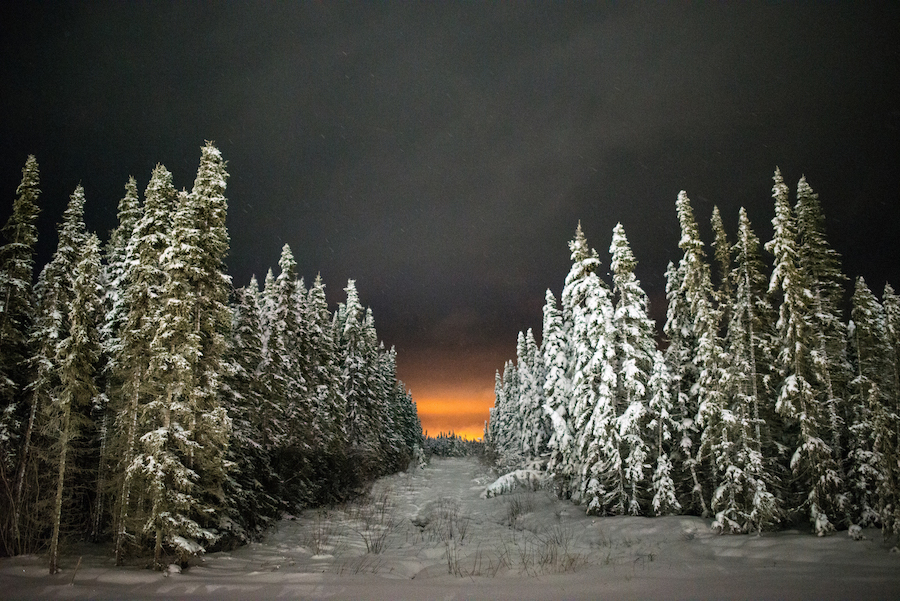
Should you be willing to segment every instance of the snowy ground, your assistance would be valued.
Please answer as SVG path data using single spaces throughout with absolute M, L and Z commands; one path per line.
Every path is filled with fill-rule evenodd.
M 290 598 L 311 599 L 614 599 L 621 598 L 900 599 L 900 553 L 891 553 L 878 530 L 864 530 L 865 540 L 853 541 L 846 532 L 824 538 L 796 532 L 749 536 L 718 536 L 709 529 L 709 521 L 687 517 L 653 518 L 590 518 L 567 502 L 558 501 L 545 491 L 523 492 L 486 499 L 480 496 L 492 479 L 489 470 L 472 459 L 435 459 L 427 469 L 385 478 L 376 483 L 367 501 L 327 510 L 311 511 L 283 521 L 264 541 L 229 552 L 211 554 L 185 572 L 164 574 L 136 567 L 116 568 L 105 548 L 85 545 L 63 560 L 63 573 L 48 577 L 44 557 L 28 556 L 0 560 L 0 598 L 65 599 L 159 598 L 236 599 Z

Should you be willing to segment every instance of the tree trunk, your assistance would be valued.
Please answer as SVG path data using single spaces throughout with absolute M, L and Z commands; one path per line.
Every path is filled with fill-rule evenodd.
M 16 541 L 17 553 L 22 551 L 21 545 L 19 523 L 21 515 L 21 506 L 24 489 L 24 478 L 28 460 L 32 435 L 40 396 L 37 394 L 33 395 L 31 409 L 23 443 L 21 455 L 16 478 L 15 497 L 13 507 L 13 535 Z
M 70 435 L 71 401 L 66 401 L 64 407 L 63 425 L 60 438 L 60 454 L 56 494 L 53 517 L 53 528 L 50 546 L 49 561 L 49 572 L 52 576 L 59 571 L 59 540 L 61 520 L 67 453 L 69 445 Z
M 119 514 L 117 520 L 116 555 L 116 565 L 121 566 L 124 559 L 124 547 L 126 536 L 126 524 L 128 516 L 128 511 L 130 492 L 130 477 L 127 472 L 134 457 L 134 449 L 137 425 L 139 388 L 135 386 L 132 396 L 129 418 L 129 426 L 126 455 L 125 455 L 123 480 L 121 493 L 119 501 Z M 135 382 L 140 382 L 140 378 L 136 378 Z

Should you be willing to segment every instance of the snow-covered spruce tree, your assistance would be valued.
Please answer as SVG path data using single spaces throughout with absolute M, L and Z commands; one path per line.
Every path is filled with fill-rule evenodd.
M 406 468 L 411 458 L 412 445 L 407 444 L 407 435 L 404 422 L 407 418 L 406 402 L 408 398 L 396 376 L 396 350 L 392 348 L 385 351 L 382 344 L 377 359 L 376 373 L 378 396 L 383 400 L 379 403 L 382 414 L 379 419 L 380 423 L 382 466 L 386 473 L 392 473 Z
M 35 249 L 38 235 L 36 223 L 39 210 L 37 202 L 40 194 L 38 165 L 34 156 L 29 156 L 22 171 L 22 179 L 17 189 L 12 213 L 2 230 L 5 243 L 0 249 L 0 485 L 11 493 L 3 495 L 0 501 L 0 512 L 4 517 L 0 522 L 0 554 L 8 555 L 17 550 L 11 543 L 18 535 L 14 526 L 14 520 L 21 497 L 20 471 L 16 468 L 21 464 L 22 450 L 27 446 L 23 440 L 30 417 L 26 388 L 30 380 L 28 361 L 32 353 L 30 342 L 36 311 L 32 288 Z
M 394 469 L 389 465 L 386 454 L 391 425 L 387 420 L 389 387 L 382 362 L 384 351 L 383 344 L 379 342 L 374 324 L 374 317 L 370 308 L 366 308 L 363 320 L 362 329 L 366 352 L 364 356 L 366 387 L 368 391 L 368 402 L 365 407 L 365 422 L 367 426 L 364 431 L 369 441 L 365 444 L 371 450 L 376 470 L 370 473 L 375 477 L 388 473 Z M 391 381 L 396 382 L 395 376 Z
M 34 156 L 29 156 L 22 171 L 22 179 L 13 202 L 13 212 L 1 231 L 6 242 L 0 249 L 0 446 L 3 451 L 2 468 L 4 474 L 12 474 L 17 451 L 14 447 L 21 429 L 21 424 L 27 416 L 24 390 L 29 380 L 26 363 L 30 355 L 28 341 L 35 316 L 32 289 L 34 257 L 38 234 L 36 224 L 39 211 L 37 203 L 40 194 L 38 165 Z
M 600 265 L 597 253 L 588 246 L 579 224 L 575 239 L 570 243 L 573 263 L 562 294 L 565 315 L 571 315 L 571 342 L 574 358 L 574 370 L 572 380 L 572 396 L 568 412 L 574 435 L 574 465 L 578 466 L 577 479 L 578 499 L 586 504 L 589 513 L 625 513 L 623 479 L 615 479 L 615 489 L 606 488 L 603 475 L 620 472 L 623 468 L 623 461 L 614 437 L 616 412 L 614 397 L 616 386 L 614 334 L 612 330 L 613 310 L 612 295 L 607 285 L 597 274 Z
M 194 468 L 199 474 L 199 496 L 203 507 L 216 508 L 223 506 L 223 485 L 226 475 L 225 454 L 231 425 L 219 394 L 221 375 L 225 372 L 224 359 L 231 326 L 231 313 L 229 297 L 232 288 L 231 279 L 226 272 L 225 259 L 231 246 L 227 225 L 227 201 L 225 194 L 228 175 L 221 153 L 210 141 L 202 148 L 197 175 L 189 196 L 191 235 L 197 230 L 197 260 L 192 270 L 191 283 L 195 292 L 193 311 L 194 326 L 200 336 L 200 354 L 193 370 L 194 379 L 190 397 L 195 410 L 192 427 L 196 441 L 201 451 L 193 457 Z M 202 525 L 211 528 L 220 528 L 214 512 L 204 511 L 195 517 Z
M 49 573 L 54 574 L 59 571 L 60 537 L 66 521 L 81 521 L 90 508 L 90 501 L 83 497 L 92 493 L 91 487 L 83 485 L 77 481 L 91 475 L 84 473 L 84 458 L 93 440 L 93 423 L 90 418 L 92 405 L 99 393 L 95 380 L 97 363 L 101 353 L 99 327 L 102 311 L 102 289 L 100 283 L 100 262 L 99 239 L 90 234 L 78 250 L 79 258 L 69 275 L 72 299 L 68 321 L 69 329 L 64 338 L 58 341 L 55 362 L 59 368 L 59 390 L 49 399 L 47 428 L 49 438 L 55 441 L 52 450 L 52 461 L 56 463 L 55 493 L 51 516 L 52 529 L 49 554 Z
M 619 440 L 619 447 L 625 461 L 621 474 L 624 478 L 625 511 L 633 516 L 643 513 L 647 506 L 647 462 L 652 455 L 647 443 L 647 425 L 649 421 L 648 402 L 651 396 L 649 384 L 657 351 L 655 340 L 655 324 L 648 314 L 648 299 L 634 273 L 637 262 L 630 248 L 623 226 L 619 223 L 615 226 L 610 247 L 611 263 L 616 301 L 612 324 L 613 328 L 618 386 L 614 403 L 618 413 L 614 433 Z
M 727 323 L 729 319 L 730 303 L 733 296 L 733 283 L 731 278 L 732 262 L 732 248 L 728 241 L 727 236 L 718 206 L 714 206 L 710 221 L 714 239 L 712 243 L 717 274 L 716 295 L 723 314 L 723 322 Z
M 718 333 L 721 314 L 715 302 L 715 295 L 698 228 L 689 199 L 683 190 L 675 203 L 682 232 L 679 247 L 683 252 L 674 281 L 678 288 L 674 311 L 682 310 L 685 314 L 672 313 L 673 324 L 667 330 L 675 334 L 678 345 L 673 353 L 672 370 L 681 376 L 678 406 L 681 412 L 683 469 L 690 474 L 691 490 L 691 504 L 704 515 L 708 514 L 707 497 L 701 478 L 702 453 L 718 452 L 713 448 L 721 441 L 721 411 L 725 402 L 721 385 L 725 360 Z M 683 353 L 680 357 L 674 356 L 675 351 Z M 713 472 L 718 468 L 712 465 Z
M 648 403 L 648 413 L 649 417 L 647 428 L 650 435 L 651 449 L 656 459 L 651 485 L 652 497 L 650 505 L 654 515 L 678 514 L 682 508 L 678 500 L 674 479 L 674 469 L 671 458 L 673 442 L 678 429 L 673 419 L 674 405 L 670 391 L 669 373 L 662 353 L 658 350 L 654 353 L 653 366 L 648 386 L 650 397 Z
M 278 349 L 282 353 L 281 364 L 285 387 L 284 396 L 282 400 L 287 429 L 286 435 L 288 444 L 295 447 L 298 453 L 305 454 L 308 450 L 309 425 L 311 416 L 307 411 L 307 385 L 304 375 L 303 363 L 306 358 L 301 355 L 301 339 L 303 327 L 300 302 L 307 292 L 303 280 L 299 278 L 296 271 L 297 266 L 289 245 L 284 245 L 279 263 L 280 272 L 276 280 L 276 309 L 273 333 L 278 339 Z
M 689 505 L 703 502 L 703 497 L 694 494 L 696 467 L 693 457 L 696 452 L 694 440 L 698 433 L 695 425 L 696 409 L 691 406 L 689 393 L 698 376 L 698 371 L 692 359 L 696 341 L 693 329 L 693 318 L 681 284 L 684 278 L 684 271 L 680 263 L 677 267 L 670 262 L 665 272 L 666 280 L 667 314 L 663 330 L 668 342 L 664 355 L 669 378 L 673 407 L 672 417 L 676 428 L 676 444 L 672 445 L 670 458 L 674 468 L 673 474 L 679 499 L 684 499 Z M 701 511 L 695 506 L 694 511 Z
M 543 387 L 545 402 L 543 408 L 550 427 L 550 433 L 547 443 L 549 454 L 547 469 L 550 474 L 560 473 L 565 461 L 564 450 L 571 448 L 573 440 L 572 433 L 568 423 L 568 410 L 571 385 L 569 378 L 569 362 L 571 354 L 562 316 L 553 293 L 548 289 L 545 295 L 545 304 L 543 310 L 543 321 L 541 353 L 546 372 Z
M 218 435 L 221 452 L 200 442 L 198 431 L 203 427 L 201 409 L 195 392 L 198 364 L 201 353 L 201 341 L 196 312 L 198 291 L 192 281 L 193 271 L 199 268 L 201 251 L 191 198 L 181 192 L 173 218 L 170 244 L 160 257 L 160 264 L 167 277 L 159 292 L 161 304 L 157 315 L 156 330 L 150 345 L 150 362 L 146 377 L 158 383 L 160 393 L 148 399 L 141 409 L 139 421 L 139 451 L 131 468 L 139 471 L 146 482 L 151 510 L 144 520 L 143 531 L 154 537 L 154 562 L 158 570 L 163 566 L 163 550 L 174 550 L 184 563 L 189 556 L 203 553 L 204 545 L 216 540 L 216 533 L 197 522 L 200 515 L 215 508 L 206 505 L 201 497 L 200 473 L 208 469 L 217 469 L 212 463 L 217 453 L 223 452 L 228 435 L 227 425 Z
M 800 253 L 797 241 L 797 221 L 788 202 L 788 190 L 777 168 L 774 178 L 773 196 L 775 200 L 774 235 L 765 248 L 776 257 L 768 291 L 780 297 L 779 317 L 777 325 L 778 351 L 776 361 L 778 376 L 776 410 L 786 421 L 789 431 L 791 453 L 789 466 L 792 473 L 790 510 L 808 515 L 818 536 L 826 535 L 844 518 L 847 503 L 839 466 L 826 439 L 830 439 L 827 406 L 815 387 L 817 375 L 816 362 L 811 346 L 819 340 L 810 318 L 814 295 L 810 289 L 811 282 L 799 264 Z
M 890 284 L 886 283 L 884 289 L 882 299 L 882 305 L 885 312 L 885 327 L 893 368 L 894 387 L 900 392 L 900 297 L 894 291 Z
M 494 397 L 495 399 L 493 406 L 489 408 L 489 412 L 488 419 L 485 424 L 484 442 L 487 455 L 492 456 L 493 462 L 496 463 L 498 458 L 498 450 L 497 446 L 498 438 L 498 424 L 500 409 L 504 401 L 502 397 L 502 377 L 498 369 L 495 373 Z
M 758 532 L 771 527 L 780 519 L 780 502 L 775 493 L 779 492 L 777 466 L 773 456 L 775 450 L 769 428 L 777 422 L 769 384 L 772 355 L 774 316 L 766 294 L 767 282 L 759 255 L 759 240 L 753 232 L 745 210 L 740 208 L 738 240 L 734 247 L 735 267 L 730 276 L 733 286 L 726 340 L 729 363 L 726 369 L 725 389 L 730 413 L 726 424 L 733 450 L 716 493 L 719 503 L 721 516 L 715 524 L 721 529 L 736 532 Z
M 235 465 L 229 473 L 225 484 L 226 514 L 230 522 L 225 530 L 229 537 L 243 542 L 261 535 L 277 516 L 279 508 L 278 501 L 269 491 L 276 479 L 268 450 L 262 442 L 265 438 L 266 416 L 272 413 L 268 407 L 271 402 L 265 378 L 261 377 L 262 350 L 258 282 L 253 276 L 247 287 L 236 290 L 233 311 L 232 334 L 227 355 L 228 369 L 223 379 L 223 400 L 232 422 L 232 433 L 226 459 Z
M 261 341 L 262 345 L 262 363 L 259 368 L 259 377 L 266 382 L 267 396 L 268 401 L 263 407 L 261 417 L 263 424 L 261 443 L 268 453 L 274 457 L 286 443 L 287 426 L 283 405 L 287 389 L 283 364 L 285 359 L 282 338 L 279 332 L 283 326 L 278 321 L 279 306 L 277 300 L 277 290 L 276 279 L 271 269 L 268 269 L 260 301 Z
M 317 493 L 320 501 L 324 503 L 342 499 L 348 488 L 345 478 L 348 473 L 347 454 L 348 441 L 346 423 L 346 401 L 342 395 L 340 367 L 338 361 L 335 335 L 332 325 L 332 315 L 328 309 L 325 292 L 325 285 L 318 275 L 307 293 L 305 326 L 308 348 L 304 353 L 308 355 L 311 368 L 308 385 L 313 398 L 313 429 L 317 441 L 314 480 L 317 484 Z
M 494 436 L 499 464 L 505 468 L 512 468 L 520 466 L 523 462 L 521 437 L 522 433 L 521 422 L 518 369 L 514 362 L 509 361 L 505 364 L 500 384 L 500 392 L 497 396 L 501 401 L 497 406 L 497 425 Z
M 519 403 L 521 431 L 522 455 L 527 460 L 538 459 L 544 454 L 549 434 L 543 409 L 544 397 L 545 367 L 530 327 L 524 335 L 520 332 L 517 344 L 517 370 L 519 378 Z
M 129 313 L 123 294 L 126 287 L 126 275 L 129 271 L 128 263 L 128 244 L 143 213 L 138 194 L 136 181 L 132 176 L 125 185 L 126 191 L 118 206 L 118 226 L 112 231 L 105 249 L 105 263 L 102 267 L 101 278 L 105 289 L 103 307 L 105 314 L 100 331 L 102 351 L 102 394 L 97 417 L 99 444 L 99 465 L 96 508 L 91 537 L 97 540 L 107 519 L 107 479 L 116 463 L 110 456 L 111 427 L 115 419 L 110 406 L 110 399 L 119 399 L 122 393 L 122 371 L 116 362 L 122 355 L 123 331 Z
M 846 355 L 847 333 L 842 314 L 847 278 L 841 271 L 841 256 L 830 247 L 826 236 L 824 218 L 818 198 L 803 176 L 798 183 L 795 209 L 799 247 L 798 267 L 808 279 L 808 289 L 812 295 L 809 317 L 812 333 L 815 338 L 811 343 L 811 354 L 816 376 L 814 386 L 818 391 L 817 395 L 823 403 L 828 420 L 829 435 L 828 442 L 836 462 L 841 466 L 845 455 L 842 441 L 846 438 L 847 416 L 846 391 L 852 376 L 852 370 Z
M 354 478 L 358 481 L 365 481 L 376 474 L 380 468 L 373 461 L 377 454 L 377 446 L 373 438 L 377 433 L 373 431 L 375 424 L 371 423 L 372 411 L 372 392 L 370 388 L 370 360 L 375 351 L 367 326 L 365 311 L 360 303 L 354 280 L 350 280 L 345 290 L 347 296 L 345 303 L 341 304 L 334 316 L 335 331 L 338 339 L 341 373 L 341 393 L 346 402 L 346 415 L 348 431 L 348 450 L 351 463 L 355 471 Z
M 855 377 L 851 383 L 851 404 L 853 411 L 850 433 L 848 482 L 850 487 L 852 508 L 851 519 L 860 525 L 869 526 L 881 523 L 886 533 L 900 532 L 900 512 L 897 508 L 900 501 L 900 475 L 898 439 L 900 424 L 897 408 L 898 391 L 894 381 L 893 354 L 888 336 L 886 313 L 861 276 L 857 281 L 852 301 L 851 344 L 855 358 Z
M 14 526 L 21 534 L 23 530 L 31 531 L 21 537 L 32 540 L 22 542 L 29 546 L 35 542 L 39 532 L 47 527 L 47 523 L 22 524 L 22 517 L 29 514 L 35 517 L 33 510 L 24 508 L 25 503 L 39 503 L 44 500 L 40 498 L 41 491 L 52 490 L 55 485 L 56 462 L 48 459 L 46 452 L 54 441 L 46 432 L 46 417 L 51 407 L 58 403 L 61 387 L 60 342 L 68 337 L 70 330 L 70 313 L 74 300 L 72 276 L 88 237 L 83 220 L 85 199 L 83 189 L 79 184 L 71 196 L 59 228 L 59 242 L 51 261 L 42 270 L 35 287 L 38 310 L 32 341 L 35 354 L 32 358 L 33 371 L 31 410 L 24 437 L 20 460 L 22 479 L 20 503 L 15 506 Z M 26 500 L 24 489 L 30 487 L 34 493 Z M 38 457 L 34 447 L 44 452 Z
M 281 494 L 291 505 L 309 502 L 311 493 L 309 482 L 310 428 L 310 415 L 307 410 L 307 388 L 300 366 L 300 312 L 297 303 L 298 295 L 306 291 L 296 272 L 296 262 L 289 246 L 284 244 L 279 261 L 280 272 L 273 284 L 267 278 L 267 287 L 264 292 L 265 306 L 270 311 L 265 320 L 269 329 L 266 339 L 264 371 L 268 374 L 272 383 L 273 401 L 278 404 L 276 433 L 280 431 L 281 442 L 276 447 L 274 458 L 274 468 L 286 485 Z
M 111 360 L 113 380 L 121 385 L 110 399 L 110 410 L 116 415 L 116 425 L 111 442 L 110 456 L 121 458 L 115 469 L 115 516 L 116 562 L 121 564 L 129 550 L 141 547 L 141 521 L 146 510 L 144 499 L 145 484 L 142 480 L 139 466 L 134 464 L 138 440 L 138 422 L 145 402 L 159 393 L 158 383 L 148 377 L 151 341 L 157 328 L 161 288 L 167 277 L 160 264 L 160 257 L 169 244 L 169 232 L 177 194 L 172 184 L 172 175 L 163 165 L 156 165 L 144 194 L 143 212 L 134 227 L 126 248 L 125 270 L 121 280 L 120 301 L 125 315 L 119 335 L 120 341 Z

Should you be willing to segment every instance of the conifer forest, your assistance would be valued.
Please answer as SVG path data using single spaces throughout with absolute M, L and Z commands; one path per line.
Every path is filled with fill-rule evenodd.
M 606 281 L 600 255 L 589 247 L 580 224 L 570 245 L 572 263 L 559 300 L 547 290 L 540 345 L 531 330 L 518 334 L 517 355 L 496 377 L 496 400 L 483 439 L 499 465 L 507 470 L 546 471 L 558 493 L 594 515 L 696 515 L 711 518 L 713 528 L 724 533 L 753 533 L 782 528 L 808 528 L 820 537 L 838 529 L 880 527 L 889 538 L 900 533 L 900 298 L 888 283 L 879 299 L 861 277 L 852 281 L 842 272 L 841 257 L 828 243 L 820 202 L 805 178 L 799 181 L 794 198 L 776 169 L 773 190 L 773 239 L 761 245 L 743 208 L 737 217 L 737 230 L 729 236 L 717 207 L 711 213 L 713 239 L 706 253 L 689 197 L 682 191 L 676 201 L 682 258 L 666 270 L 666 318 L 661 338 L 648 314 L 648 298 L 634 274 L 636 261 L 622 225 L 615 226 L 609 248 L 611 281 Z
M 559 299 L 547 290 L 539 345 L 532 330 L 518 334 L 517 355 L 496 377 L 496 400 L 480 444 L 450 436 L 424 440 L 415 404 L 396 372 L 396 351 L 384 347 L 351 279 L 342 303 L 330 310 L 321 277 L 306 286 L 288 245 L 261 285 L 255 278 L 236 289 L 224 268 L 229 249 L 225 162 L 216 146 L 206 143 L 192 191 L 176 191 L 170 171 L 158 164 L 141 196 L 135 178 L 128 181 L 118 208 L 118 225 L 104 243 L 84 225 L 85 190 L 76 187 L 59 226 L 57 251 L 39 271 L 34 264 L 41 187 L 37 160 L 27 158 L 0 251 L 0 554 L 46 553 L 53 574 L 68 541 L 105 542 L 119 564 L 141 562 L 159 569 L 214 550 L 229 549 L 260 538 L 287 512 L 339 503 L 360 494 L 375 478 L 424 464 L 424 451 L 437 456 L 485 455 L 504 474 L 490 490 L 499 495 L 506 483 L 549 481 L 555 493 L 592 515 L 703 515 L 721 533 L 757 533 L 789 527 L 807 528 L 820 537 L 839 529 L 880 527 L 888 537 L 900 532 L 900 299 L 888 283 L 878 299 L 861 277 L 852 282 L 842 271 L 840 255 L 828 244 L 819 197 L 802 178 L 793 197 L 778 170 L 774 173 L 772 239 L 762 244 L 742 208 L 732 235 L 714 208 L 708 253 L 686 192 L 676 198 L 682 258 L 666 270 L 666 323 L 659 329 L 649 316 L 647 295 L 635 275 L 636 260 L 621 224 L 612 230 L 608 281 L 600 255 L 590 247 L 579 223 L 570 246 L 572 264 Z
M 396 353 L 379 342 L 371 311 L 364 309 L 352 280 L 346 285 L 346 300 L 331 312 L 320 277 L 308 287 L 298 275 L 291 249 L 285 244 L 276 271 L 269 270 L 261 289 L 256 279 L 235 289 L 224 267 L 228 251 L 226 165 L 218 149 L 209 142 L 203 149 L 192 191 L 177 191 L 165 166 L 156 166 L 141 198 L 136 180 L 129 179 L 118 208 L 118 225 L 105 243 L 86 229 L 83 217 L 86 195 L 80 184 L 73 192 L 58 229 L 58 245 L 51 259 L 34 278 L 40 186 L 37 160 L 27 157 L 0 253 L 0 555 L 47 552 L 51 573 L 56 572 L 64 541 L 87 540 L 112 542 L 117 563 L 148 561 L 157 568 L 212 550 L 229 548 L 259 537 L 287 510 L 336 502 L 354 495 L 378 476 L 406 468 L 423 438 L 413 399 L 396 376 Z

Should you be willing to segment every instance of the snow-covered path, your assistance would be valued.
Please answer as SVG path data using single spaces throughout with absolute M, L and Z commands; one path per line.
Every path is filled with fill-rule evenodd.
M 378 480 L 366 501 L 286 518 L 265 540 L 230 552 L 215 553 L 182 573 L 163 574 L 139 568 L 115 568 L 103 548 L 83 546 L 83 562 L 72 580 L 77 556 L 65 558 L 61 575 L 47 576 L 44 558 L 23 557 L 0 560 L 0 597 L 44 599 L 147 598 L 248 599 L 281 598 L 318 599 L 670 599 L 683 598 L 900 599 L 900 554 L 889 552 L 878 531 L 865 531 L 866 540 L 852 541 L 845 532 L 825 538 L 794 532 L 751 536 L 719 536 L 710 531 L 708 521 L 689 517 L 651 518 L 591 518 L 545 491 L 523 492 L 486 499 L 480 496 L 492 479 L 488 469 L 472 459 L 436 459 L 425 469 Z

